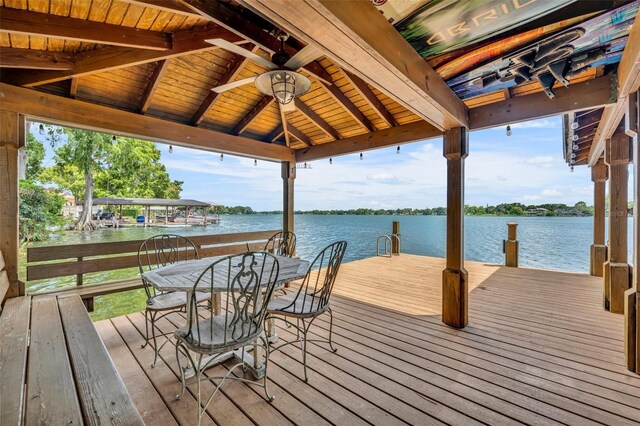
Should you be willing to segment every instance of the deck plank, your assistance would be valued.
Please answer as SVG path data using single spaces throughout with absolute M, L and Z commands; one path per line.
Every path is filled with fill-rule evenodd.
M 88 424 L 97 425 L 109 423 L 113 424 L 142 425 L 142 420 L 125 387 L 79 296 L 58 298 L 59 308 L 76 385 L 85 420 Z
M 5 304 L 0 323 L 0 349 L 0 425 L 21 424 L 24 414 L 24 387 L 27 363 L 28 336 L 30 319 L 31 296 L 20 297 L 8 299 Z M 2 256 L 0 251 L 0 260 Z
M 57 301 L 55 296 L 40 296 L 32 298 L 32 313 L 30 345 L 28 367 L 26 413 L 25 424 L 82 424 L 83 418 L 77 395 L 60 316 Z
M 558 424 L 586 425 L 597 423 L 623 425 L 640 424 L 640 377 L 624 369 L 622 317 L 601 309 L 601 279 L 582 274 L 520 268 L 508 268 L 468 261 L 470 299 L 469 326 L 460 331 L 441 323 L 441 275 L 445 260 L 404 254 L 391 258 L 370 258 L 342 265 L 332 299 L 334 314 L 334 341 L 340 349 L 336 354 L 319 345 L 309 345 L 309 383 L 302 381 L 301 351 L 293 345 L 272 354 L 270 369 L 271 389 L 277 400 L 268 404 L 261 389 L 234 382 L 225 383 L 208 410 L 208 420 L 221 424 L 327 424 L 509 424 Z M 144 323 L 142 313 L 111 319 L 110 326 L 98 327 L 113 358 L 134 362 L 134 377 L 146 378 L 147 385 L 134 384 L 142 399 L 146 388 L 150 398 L 159 398 L 178 424 L 192 424 L 195 402 L 189 391 L 180 402 L 170 398 L 179 387 L 174 348 L 163 350 L 157 366 L 151 370 L 152 350 L 140 348 Z M 316 338 L 328 336 L 328 316 L 317 319 L 311 331 Z M 184 322 L 184 317 L 172 317 L 160 325 L 167 331 Z M 294 338 L 292 331 L 280 326 L 278 332 L 283 341 Z M 226 372 L 228 364 L 207 371 L 210 376 Z M 203 386 L 203 394 L 210 395 L 211 386 Z

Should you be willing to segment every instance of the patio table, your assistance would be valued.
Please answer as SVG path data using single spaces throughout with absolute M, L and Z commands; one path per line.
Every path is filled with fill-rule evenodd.
M 201 274 L 212 264 L 227 256 L 212 257 L 181 262 L 176 263 L 143 273 L 146 280 L 154 286 L 157 290 L 165 292 L 170 291 L 182 291 L 186 293 L 187 307 L 187 323 L 190 323 L 190 311 L 188 305 L 196 283 Z M 275 256 L 279 265 L 279 272 L 276 282 L 276 287 L 288 282 L 304 278 L 310 265 L 310 261 L 294 258 Z M 212 301 L 213 305 L 214 315 L 219 315 L 221 310 L 221 293 L 227 292 L 227 276 L 226 265 L 221 264 L 214 277 Z M 264 373 L 258 356 L 254 357 L 245 350 L 244 358 L 255 376 L 259 377 Z M 210 281 L 204 280 L 194 290 L 198 291 L 207 292 L 211 291 Z M 242 358 L 242 351 L 238 350 L 220 357 L 220 363 L 234 356 Z M 264 277 L 261 286 L 266 287 L 268 283 L 268 277 Z M 187 371 L 187 377 L 191 376 L 193 372 Z M 230 276 L 234 276 L 233 269 Z M 272 341 L 272 336 L 268 336 Z M 271 269 L 267 266 L 266 270 Z

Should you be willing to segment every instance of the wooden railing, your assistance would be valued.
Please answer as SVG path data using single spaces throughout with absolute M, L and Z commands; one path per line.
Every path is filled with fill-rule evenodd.
M 33 247 L 27 248 L 27 282 L 31 281 L 71 276 L 76 276 L 76 286 L 53 290 L 49 290 L 45 292 L 77 291 L 85 301 L 88 308 L 92 309 L 94 296 L 128 290 L 141 287 L 140 278 L 87 285 L 83 285 L 84 274 L 131 268 L 138 266 L 138 250 L 144 239 L 113 242 L 90 243 L 56 246 Z M 261 250 L 269 238 L 279 231 L 274 229 L 264 231 L 223 234 L 187 236 L 195 244 L 201 257 L 210 257 L 238 253 L 246 251 L 248 246 L 251 250 Z

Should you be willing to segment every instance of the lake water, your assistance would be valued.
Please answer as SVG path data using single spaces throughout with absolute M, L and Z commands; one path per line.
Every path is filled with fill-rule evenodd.
M 520 266 L 588 273 L 593 221 L 590 217 L 471 217 L 465 217 L 465 259 L 493 263 L 503 263 L 502 240 L 506 238 L 508 222 L 514 221 L 518 223 L 518 239 L 520 243 Z M 348 243 L 345 261 L 351 261 L 376 255 L 376 240 L 378 236 L 391 233 L 392 221 L 400 221 L 402 240 L 401 252 L 440 257 L 445 257 L 446 231 L 446 216 L 360 216 L 338 215 L 298 215 L 295 219 L 298 255 L 311 260 L 319 250 L 334 241 L 344 238 Z M 78 243 L 143 239 L 154 234 L 166 232 L 188 235 L 243 232 L 260 230 L 277 229 L 281 227 L 281 215 L 235 215 L 222 217 L 221 224 L 202 227 L 175 228 L 170 230 L 158 228 L 133 228 L 105 229 L 93 232 L 66 232 L 53 235 L 51 240 L 39 245 L 58 245 Z M 96 300 L 96 311 L 92 316 L 97 319 L 142 309 L 144 300 L 141 290 L 127 293 L 101 297 Z M 130 270 L 85 275 L 85 284 L 134 276 L 138 271 Z M 74 277 L 64 279 L 28 283 L 30 291 L 74 284 Z M 632 222 L 630 218 L 629 223 L 629 247 L 632 241 Z

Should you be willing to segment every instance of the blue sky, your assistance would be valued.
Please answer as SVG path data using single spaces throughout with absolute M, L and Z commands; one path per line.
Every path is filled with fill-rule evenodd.
M 508 138 L 504 127 L 470 133 L 470 154 L 466 161 L 466 204 L 481 205 L 508 202 L 521 202 L 527 204 L 558 202 L 573 204 L 578 201 L 592 202 L 592 184 L 590 180 L 590 168 L 577 166 L 572 174 L 562 157 L 562 129 L 560 116 L 512 125 L 513 134 Z M 357 154 L 334 158 L 331 166 L 327 160 L 310 162 L 311 168 L 298 170 L 295 198 L 296 209 L 305 210 L 315 209 L 384 208 L 410 207 L 417 208 L 444 206 L 446 191 L 446 162 L 442 154 L 442 142 L 440 138 L 403 145 L 398 156 L 395 146 L 365 153 L 362 161 Z M 281 210 L 282 188 L 279 164 L 259 160 L 256 167 L 252 159 L 226 155 L 221 162 L 219 154 L 177 147 L 169 154 L 167 145 L 159 144 L 162 154 L 161 160 L 166 166 L 172 179 L 184 180 L 183 198 L 191 198 L 227 205 L 247 205 L 257 210 Z M 45 161 L 50 162 L 50 151 Z

